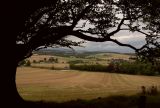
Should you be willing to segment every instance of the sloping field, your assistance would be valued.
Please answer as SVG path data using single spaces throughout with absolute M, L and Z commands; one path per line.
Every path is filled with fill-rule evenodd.
M 25 67 L 21 67 L 17 69 L 17 77 L 16 79 L 18 91 L 23 98 L 29 100 L 36 100 L 55 101 L 60 102 L 65 101 L 82 98 L 80 99 L 91 99 L 99 97 L 105 97 L 111 95 L 115 95 L 120 94 L 129 95 L 134 94 L 140 92 L 141 85 L 142 86 L 149 86 L 147 87 L 154 85 L 158 86 L 159 91 L 160 89 L 160 77 L 147 76 L 129 75 L 110 73 L 94 72 L 83 72 L 72 70 L 55 70 L 41 69 Z

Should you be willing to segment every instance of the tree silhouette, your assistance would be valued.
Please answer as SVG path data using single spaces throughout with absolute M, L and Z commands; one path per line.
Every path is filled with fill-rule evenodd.
M 156 0 L 95 0 L 35 0 L 35 2 L 26 1 L 22 1 L 18 7 L 16 19 L 19 23 L 17 26 L 17 30 L 15 35 L 16 39 L 16 66 L 22 60 L 26 58 L 31 56 L 33 51 L 44 47 L 53 46 L 65 46 L 69 47 L 74 46 L 78 46 L 83 42 L 74 42 L 65 38 L 71 35 L 88 41 L 101 42 L 110 41 L 122 46 L 128 47 L 132 49 L 137 53 L 150 49 L 160 47 L 159 38 L 160 40 L 160 3 Z M 121 31 L 126 31 L 137 32 L 142 34 L 146 36 L 146 42 L 141 48 L 137 48 L 129 44 L 122 43 L 115 39 L 114 35 Z M 12 88 L 16 90 L 15 83 L 15 77 L 10 81 L 14 83 Z M 14 90 L 16 94 L 18 91 Z M 13 76 L 14 77 L 16 71 Z
M 148 48 L 144 49 L 139 52 L 137 58 L 138 56 L 138 60 L 140 60 L 142 62 L 149 62 L 153 64 L 151 65 L 159 66 L 160 64 L 160 48 L 158 47 L 153 48 L 152 46 L 152 48 Z
M 159 40 L 159 30 L 160 28 L 159 23 L 160 11 L 159 5 L 155 4 L 155 1 L 148 0 L 144 2 L 144 0 L 138 0 L 134 1 L 128 0 L 121 0 L 117 1 L 107 0 L 75 0 L 77 1 L 69 0 L 57 0 L 57 2 L 53 5 L 48 6 L 40 8 L 33 12 L 25 21 L 25 25 L 23 31 L 18 34 L 16 39 L 17 45 L 16 43 L 17 48 L 21 48 L 21 50 L 24 50 L 19 57 L 18 55 L 17 62 L 32 55 L 32 51 L 37 49 L 43 46 L 44 47 L 59 45 L 62 46 L 78 46 L 81 42 L 78 43 L 64 39 L 68 36 L 72 35 L 79 38 L 90 41 L 99 42 L 110 41 L 122 46 L 130 47 L 138 53 L 141 50 L 150 48 L 150 45 L 159 46 L 159 42 L 156 40 Z M 146 44 L 139 49 L 131 45 L 122 43 L 117 40 L 112 38 L 115 34 L 123 30 L 134 32 L 138 32 L 146 36 Z

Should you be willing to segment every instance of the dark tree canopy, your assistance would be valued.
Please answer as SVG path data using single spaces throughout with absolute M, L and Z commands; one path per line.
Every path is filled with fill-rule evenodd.
M 7 28 L 12 25 L 15 29 L 14 33 L 9 31 L 9 36 L 15 35 L 16 39 L 16 64 L 9 64 L 15 66 L 12 71 L 1 72 L 4 73 L 1 77 L 6 79 L 1 83 L 6 82 L 7 87 L 3 86 L 1 87 L 5 91 L 0 93 L 4 94 L 5 93 L 9 96 L 7 99 L 5 95 L 7 105 L 18 105 L 23 102 L 16 88 L 16 69 L 18 62 L 26 58 L 31 56 L 33 51 L 43 47 L 54 46 L 65 46 L 69 47 L 74 46 L 79 46 L 82 42 L 74 42 L 65 38 L 72 35 L 81 39 L 96 42 L 101 42 L 110 41 L 115 43 L 121 46 L 125 46 L 133 49 L 137 53 L 145 56 L 141 57 L 152 57 L 149 55 L 153 55 L 152 52 L 155 52 L 153 58 L 160 56 L 159 50 L 160 48 L 160 4 L 159 0 L 30 0 L 22 0 L 14 5 L 7 1 L 8 2 L 6 8 L 9 8 L 8 4 L 10 4 L 16 8 L 16 11 L 11 9 L 4 14 L 10 15 L 6 22 L 15 22 L 15 24 L 8 24 Z M 141 48 L 137 48 L 129 44 L 122 43 L 115 39 L 114 36 L 121 31 L 125 31 L 138 32 L 146 36 L 146 42 Z M 8 104 L 9 100 L 13 104 Z M 10 76 L 6 75 L 7 72 Z M 6 88 L 10 87 L 10 89 Z
M 147 50 L 152 50 L 156 48 L 160 48 L 160 2 L 157 0 L 57 0 L 55 1 L 51 0 L 47 0 L 46 5 L 41 4 L 36 7 L 31 9 L 26 14 L 29 16 L 23 19 L 24 23 L 24 28 L 21 28 L 19 33 L 16 39 L 16 46 L 17 50 L 22 50 L 23 53 L 17 54 L 17 62 L 32 55 L 32 51 L 36 50 L 42 47 L 55 46 L 65 46 L 69 47 L 74 46 L 79 46 L 82 42 L 74 42 L 65 38 L 71 35 L 88 41 L 101 42 L 110 41 L 115 43 L 121 46 L 131 47 L 137 53 L 143 52 Z M 117 40 L 112 38 L 116 34 L 122 30 L 134 32 L 138 32 L 146 36 L 146 42 L 141 48 L 137 48 L 129 44 L 122 43 Z

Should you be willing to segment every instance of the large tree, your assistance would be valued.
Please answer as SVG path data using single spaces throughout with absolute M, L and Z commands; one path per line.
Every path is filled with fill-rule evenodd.
M 43 47 L 53 46 L 57 45 L 70 47 L 71 46 L 78 46 L 81 42 L 77 43 L 66 39 L 66 37 L 71 36 L 71 35 L 88 41 L 101 42 L 110 41 L 115 43 L 121 46 L 125 46 L 135 50 L 136 53 L 142 52 L 143 50 L 158 47 L 160 46 L 160 41 L 159 43 L 160 35 L 160 3 L 156 0 L 35 0 L 38 1 L 34 3 L 25 1 L 27 2 L 22 1 L 21 5 L 19 7 L 17 18 L 16 20 L 20 22 L 17 26 L 16 43 L 16 63 L 15 67 L 17 66 L 18 62 L 26 58 L 31 56 L 33 51 Z M 123 30 L 127 31 L 136 32 L 140 33 L 146 36 L 146 42 L 141 48 L 137 48 L 129 44 L 122 43 L 115 39 L 114 35 Z M 12 80 L 10 80 L 13 87 L 13 90 L 15 94 L 15 98 L 20 99 L 17 92 L 15 82 L 15 76 L 16 72 L 12 72 Z
M 123 46 L 129 47 L 138 52 L 143 49 L 149 48 L 151 44 L 155 46 L 159 46 L 159 42 L 156 40 L 159 40 L 160 18 L 160 9 L 158 3 L 159 2 L 148 0 L 144 2 L 144 0 L 134 0 L 136 1 L 128 0 L 81 0 L 57 0 L 57 2 L 53 5 L 42 7 L 31 13 L 29 17 L 25 21 L 25 25 L 23 29 L 17 36 L 16 40 L 16 44 L 17 48 L 22 48 L 24 53 L 19 53 L 16 55 L 20 54 L 17 59 L 17 62 L 27 57 L 31 56 L 32 51 L 42 46 L 46 47 L 49 46 L 54 46 L 55 44 L 64 46 L 77 45 L 75 42 L 69 41 L 65 39 L 67 36 L 72 35 L 85 40 L 97 42 L 111 41 L 118 44 L 118 45 Z M 117 40 L 112 38 L 117 32 L 124 30 L 141 33 L 146 36 L 146 44 L 139 49 L 131 45 L 122 43 Z

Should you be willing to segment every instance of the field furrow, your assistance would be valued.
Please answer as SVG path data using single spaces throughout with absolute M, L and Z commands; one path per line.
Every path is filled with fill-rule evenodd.
M 147 76 L 129 75 L 112 73 L 92 72 L 83 71 L 69 70 L 56 70 L 40 69 L 28 67 L 22 67 L 17 69 L 17 73 L 16 80 L 18 90 L 20 94 L 24 99 L 31 100 L 45 100 L 52 101 L 50 100 L 57 101 L 66 101 L 79 98 L 84 99 L 91 99 L 99 97 L 103 97 L 111 95 L 125 94 L 134 94 L 140 92 L 140 87 L 143 86 L 149 86 L 147 87 L 154 85 L 158 86 L 159 91 L 160 89 L 160 77 Z

